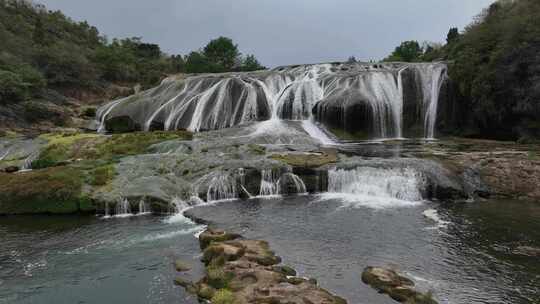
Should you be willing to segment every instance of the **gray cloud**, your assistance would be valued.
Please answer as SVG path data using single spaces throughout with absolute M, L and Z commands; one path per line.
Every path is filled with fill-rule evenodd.
M 263 64 L 270 66 L 287 64 L 321 62 L 343 60 L 352 55 L 362 60 L 381 59 L 403 40 L 436 41 L 443 42 L 449 28 L 455 26 L 462 28 L 472 21 L 473 17 L 494 0 L 295 0 L 162 0 L 158 1 L 136 0 L 94 0 L 90 1 L 58 0 L 37 0 L 51 9 L 59 9 L 75 20 L 86 20 L 109 37 L 122 37 L 142 36 L 145 41 L 160 44 L 163 50 L 172 54 L 185 54 L 204 45 L 211 39 L 222 35 L 230 37 L 238 43 L 243 53 L 254 53 Z

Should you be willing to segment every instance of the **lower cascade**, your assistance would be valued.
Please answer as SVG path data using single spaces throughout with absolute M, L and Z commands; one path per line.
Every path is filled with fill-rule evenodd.
M 236 182 L 234 178 L 226 174 L 218 174 L 217 176 L 213 177 L 209 184 L 207 195 L 207 201 L 217 201 L 222 200 L 233 199 L 238 198 L 237 188 Z
M 424 176 L 416 170 L 409 168 L 385 168 L 359 167 L 351 170 L 339 169 L 333 169 L 328 172 L 328 193 L 334 193 L 347 194 L 360 199 L 371 198 L 375 199 L 379 198 L 390 201 L 394 200 L 409 202 L 418 202 L 423 200 L 422 193 L 426 183 Z
M 281 174 L 280 170 L 270 169 L 265 169 L 261 171 L 261 181 L 259 195 L 264 197 L 265 196 L 273 196 L 287 194 L 302 194 L 307 193 L 306 187 L 302 179 L 296 175 L 289 172 Z
M 280 177 L 278 172 L 274 170 L 270 169 L 263 169 L 261 172 L 261 180 L 259 196 L 274 196 L 280 194 L 279 179 Z
M 117 203 L 115 210 L 115 216 L 130 215 L 132 214 L 131 211 L 130 203 L 129 203 L 128 199 L 124 198 L 125 199 L 121 199 L 119 203 Z

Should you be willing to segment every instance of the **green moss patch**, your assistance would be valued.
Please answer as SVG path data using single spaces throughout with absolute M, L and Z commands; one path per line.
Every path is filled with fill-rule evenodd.
M 178 139 L 191 139 L 193 135 L 189 132 L 183 131 L 160 131 L 156 132 L 142 132 L 122 134 L 116 134 L 110 137 L 106 137 L 98 134 L 72 133 L 44 134 L 41 137 L 49 142 L 36 160 L 32 164 L 34 169 L 46 168 L 64 164 L 69 161 L 74 160 L 99 160 L 112 161 L 116 158 L 122 156 L 140 154 L 145 152 L 149 146 L 164 141 Z
M 303 154 L 295 153 L 291 153 L 287 154 L 274 154 L 270 156 L 270 158 L 281 162 L 285 163 L 294 167 L 313 168 L 319 167 L 324 165 L 333 163 L 337 162 L 337 154 L 332 154 L 322 153 L 318 154 L 310 153 L 301 153 Z
M 115 166 L 112 164 L 108 164 L 106 165 L 100 166 L 92 170 L 91 170 L 88 181 L 90 185 L 97 186 L 103 186 L 108 184 L 113 179 L 116 174 Z
M 210 301 L 214 304 L 233 304 L 235 303 L 234 294 L 230 291 L 226 289 L 219 289 L 214 295 Z
M 64 213 L 87 212 L 93 211 L 94 208 L 89 200 L 82 194 L 83 172 L 78 169 L 69 167 L 56 167 L 15 174 L 6 174 L 0 173 L 0 214 L 21 214 L 44 213 L 56 213 L 60 214 Z

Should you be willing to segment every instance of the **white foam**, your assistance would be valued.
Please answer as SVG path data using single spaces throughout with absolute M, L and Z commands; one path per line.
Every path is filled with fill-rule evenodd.
M 437 227 L 439 227 L 443 228 L 447 226 L 451 222 L 442 220 L 439 215 L 437 210 L 433 209 L 426 209 L 422 214 L 427 218 L 437 223 Z
M 322 130 L 311 120 L 305 120 L 302 122 L 302 126 L 304 129 L 311 137 L 316 139 L 324 145 L 334 145 L 337 143 L 333 140 Z
M 337 193 L 324 193 L 318 195 L 318 202 L 322 201 L 333 200 L 339 200 L 342 204 L 342 208 L 360 208 L 365 207 L 375 209 L 400 208 L 417 206 L 422 204 L 422 201 L 410 201 L 387 197 L 373 196 L 369 195 L 346 193 Z

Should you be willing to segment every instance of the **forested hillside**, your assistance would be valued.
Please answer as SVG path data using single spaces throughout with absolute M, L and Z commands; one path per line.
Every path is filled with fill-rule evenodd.
M 59 11 L 48 11 L 44 6 L 28 0 L 0 0 L 0 110 L 1 126 L 5 128 L 35 123 L 44 120 L 51 120 L 56 125 L 66 125 L 66 119 L 75 113 L 65 113 L 69 108 L 73 108 L 73 99 L 87 103 L 101 103 L 109 99 L 133 93 L 133 87 L 140 85 L 143 89 L 156 85 L 168 75 L 185 72 L 191 73 L 222 72 L 237 70 L 246 71 L 264 69 L 253 55 L 243 56 L 230 38 L 220 37 L 212 41 L 203 49 L 193 52 L 188 56 L 165 54 L 158 45 L 144 42 L 142 38 L 110 39 L 100 33 L 97 28 L 85 22 L 76 22 Z M 92 111 L 88 111 L 87 115 L 92 116 Z
M 457 28 L 452 28 L 447 35 L 447 44 L 442 46 L 426 43 L 422 48 L 417 41 L 405 41 L 385 60 L 420 61 L 445 60 L 449 61 L 449 75 L 456 87 L 456 105 L 459 110 L 456 125 L 451 127 L 457 135 L 503 139 L 520 139 L 524 141 L 540 138 L 540 0 L 499 0 L 479 14 L 471 24 L 460 33 Z

